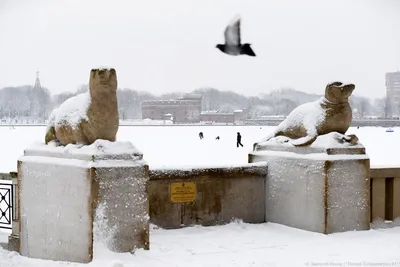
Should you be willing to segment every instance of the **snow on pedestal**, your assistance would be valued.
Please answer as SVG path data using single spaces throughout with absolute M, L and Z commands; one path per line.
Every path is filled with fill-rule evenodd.
M 20 255 L 36 258 L 87 263 L 91 261 L 93 256 L 93 240 L 105 243 L 110 250 L 117 252 L 131 252 L 138 248 L 149 249 L 149 209 L 146 185 L 148 178 L 148 167 L 141 153 L 129 142 L 111 142 L 104 140 L 97 140 L 92 145 L 86 146 L 70 145 L 57 147 L 54 143 L 36 145 L 24 151 L 24 155 L 18 162 L 18 173 L 20 196 L 19 200 L 20 208 Z
M 249 153 L 249 162 L 255 162 L 266 161 L 268 165 L 268 172 L 266 182 L 266 221 L 278 223 L 302 229 L 326 234 L 331 233 L 358 230 L 368 230 L 370 226 L 370 194 L 369 157 L 365 153 L 365 148 L 358 142 L 351 144 L 342 139 L 343 135 L 336 133 L 330 133 L 319 137 L 310 147 L 294 147 L 291 143 L 289 138 L 280 136 L 258 145 L 255 151 Z

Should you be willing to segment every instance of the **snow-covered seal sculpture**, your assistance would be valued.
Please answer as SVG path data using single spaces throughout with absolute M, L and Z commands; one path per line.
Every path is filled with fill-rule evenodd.
M 282 122 L 265 138 L 259 142 L 254 144 L 253 149 L 256 150 L 260 144 L 268 141 L 272 138 L 280 136 L 285 136 L 292 140 L 285 140 L 295 146 L 307 146 L 311 144 L 316 140 L 318 136 L 334 132 L 340 133 L 345 142 L 356 143 L 357 136 L 348 136 L 344 135 L 350 126 L 352 118 L 352 111 L 348 101 L 349 98 L 355 88 L 355 84 L 344 84 L 340 82 L 332 82 L 327 85 L 325 91 L 325 96 L 316 101 L 303 104 L 294 109 L 283 122 Z
M 115 141 L 119 125 L 119 119 L 117 99 L 117 78 L 115 69 L 100 68 L 91 70 L 89 84 L 89 91 L 70 98 L 65 101 L 56 109 L 51 113 L 47 127 L 45 139 L 47 145 L 50 141 L 54 141 L 62 145 L 73 144 L 89 145 L 100 139 L 111 141 Z

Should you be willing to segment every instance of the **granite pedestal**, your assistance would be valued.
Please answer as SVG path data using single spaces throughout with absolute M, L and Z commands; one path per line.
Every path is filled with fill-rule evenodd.
M 353 145 L 345 143 L 336 143 L 332 135 L 320 136 L 310 147 L 294 147 L 284 138 L 280 138 L 258 145 L 253 152 L 249 154 L 249 162 L 267 161 L 268 171 L 266 182 L 266 221 L 278 223 L 310 231 L 327 234 L 331 233 L 358 230 L 368 230 L 370 226 L 370 193 L 369 158 L 365 153 L 365 148 L 359 143 Z
M 93 241 L 104 242 L 109 249 L 116 252 L 131 252 L 138 248 L 149 249 L 149 206 L 146 188 L 146 183 L 148 179 L 148 166 L 142 159 L 142 154 L 128 142 L 111 142 L 103 140 L 97 140 L 93 145 L 80 147 L 75 145 L 67 145 L 66 147 L 40 144 L 24 151 L 24 155 L 18 162 L 20 242 L 20 251 L 21 255 L 35 258 L 86 263 L 92 261 L 93 253 Z

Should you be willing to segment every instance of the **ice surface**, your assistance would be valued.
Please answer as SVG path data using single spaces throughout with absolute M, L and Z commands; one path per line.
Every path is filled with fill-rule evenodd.
M 117 140 L 129 141 L 143 153 L 143 158 L 149 164 L 150 168 L 160 168 L 173 166 L 178 167 L 198 167 L 221 165 L 219 166 L 240 165 L 246 163 L 248 159 L 248 153 L 252 151 L 252 145 L 276 127 L 272 126 L 154 126 L 120 126 L 117 135 Z M 346 134 L 356 134 L 369 156 L 372 167 L 400 167 L 400 161 L 397 155 L 400 148 L 400 128 L 394 128 L 395 132 L 387 133 L 386 128 L 380 127 L 351 127 Z M 16 126 L 12 131 L 6 126 L 0 128 L 0 149 L 0 172 L 17 171 L 17 159 L 23 155 L 25 149 L 31 147 L 33 143 L 43 143 L 45 130 L 45 126 Z M 236 132 L 241 132 L 243 147 L 236 148 Z M 203 132 L 205 138 L 201 141 L 198 136 L 199 132 Z M 215 136 L 220 136 L 221 140 L 215 140 Z
M 172 115 L 169 119 L 163 120 L 153 120 L 149 119 L 135 120 L 130 120 L 120 121 L 119 127 L 124 126 L 134 125 L 136 126 L 153 125 L 157 126 L 164 125 L 173 125 L 173 117 Z
M 60 127 L 64 125 L 69 125 L 73 128 L 77 127 L 81 121 L 88 121 L 87 112 L 91 102 L 90 96 L 89 92 L 84 92 L 86 93 L 79 94 L 68 99 L 59 106 L 59 107 L 52 111 L 48 122 L 47 129 L 51 127 L 55 127 L 56 128 Z
M 178 267 L 197 266 L 259 267 L 272 266 L 278 267 L 301 266 L 385 266 L 398 266 L 400 246 L 398 239 L 400 232 L 400 227 L 384 229 L 341 233 L 326 235 L 309 232 L 272 223 L 256 224 L 247 224 L 239 222 L 234 222 L 224 226 L 201 227 L 197 226 L 174 230 L 166 230 L 151 226 L 151 251 L 137 250 L 134 255 L 129 253 L 117 254 L 109 251 L 100 243 L 95 243 L 94 260 L 88 264 L 80 264 L 39 260 L 23 257 L 14 252 L 10 252 L 0 248 L 0 267 L 85 267 L 110 267 L 117 263 L 122 264 L 126 267 L 143 267 L 147 266 L 156 267 L 174 266 Z M 6 242 L 8 234 L 0 233 L 0 242 Z

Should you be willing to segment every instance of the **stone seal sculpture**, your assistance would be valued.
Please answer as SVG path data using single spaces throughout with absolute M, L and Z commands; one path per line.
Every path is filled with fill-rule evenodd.
M 357 137 L 353 135 L 348 136 L 344 135 L 350 126 L 352 118 L 352 111 L 348 101 L 350 96 L 355 88 L 355 84 L 344 84 L 340 82 L 332 82 L 327 85 L 325 91 L 325 96 L 316 101 L 303 104 L 294 109 L 283 122 L 282 122 L 265 138 L 259 142 L 254 144 L 253 149 L 256 150 L 260 145 L 260 143 L 266 142 L 275 137 L 282 136 L 290 138 L 290 142 L 295 146 L 307 146 L 311 144 L 316 140 L 318 136 L 334 132 L 338 132 L 343 140 L 352 143 L 357 143 Z
M 119 125 L 119 119 L 117 97 L 117 78 L 115 69 L 99 68 L 101 69 L 92 69 L 90 73 L 89 87 L 89 91 L 70 98 L 65 101 L 56 109 L 51 113 L 47 127 L 45 139 L 46 145 L 52 140 L 62 145 L 73 144 L 89 145 L 100 139 L 111 141 L 115 141 Z

